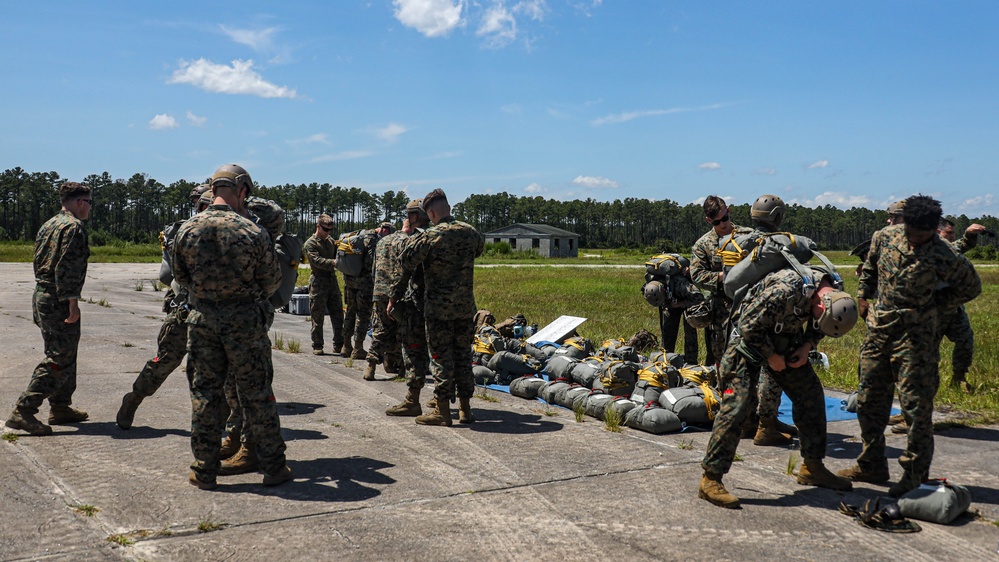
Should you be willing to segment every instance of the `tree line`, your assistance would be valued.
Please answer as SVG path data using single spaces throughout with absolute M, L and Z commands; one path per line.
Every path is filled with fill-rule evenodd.
M 580 235 L 580 248 L 646 248 L 684 253 L 707 229 L 700 204 L 681 205 L 669 199 L 653 200 L 634 198 L 605 202 L 592 199 L 565 201 L 536 197 L 524 197 L 503 193 L 470 196 L 463 201 L 453 203 L 454 216 L 471 224 L 484 233 L 518 222 L 551 225 Z M 166 185 L 140 172 L 127 179 L 115 179 L 105 172 L 86 176 L 81 182 L 91 187 L 95 204 L 87 227 L 95 246 L 117 242 L 152 243 L 164 225 L 190 217 L 189 192 L 203 181 L 180 180 Z M 347 188 L 326 183 L 270 185 L 255 184 L 254 195 L 275 201 L 286 211 L 286 229 L 305 238 L 314 232 L 318 216 L 326 213 L 334 219 L 336 233 L 373 227 L 383 220 L 401 223 L 409 196 L 401 191 L 387 191 L 379 195 L 355 187 Z M 64 180 L 55 172 L 27 172 L 18 167 L 0 173 L 0 240 L 33 240 L 41 224 L 59 210 L 58 187 Z M 813 208 L 791 204 L 781 229 L 814 239 L 822 249 L 848 249 L 868 239 L 872 233 L 886 224 L 886 211 L 856 207 L 844 210 L 829 205 Z M 999 231 L 999 219 L 987 216 L 972 219 L 962 214 L 954 218 L 956 231 L 960 233 L 972 222 L 978 222 L 995 231 Z M 751 225 L 749 204 L 730 206 L 732 217 L 737 224 Z M 983 238 L 980 242 L 992 246 L 990 255 L 995 256 L 995 238 Z

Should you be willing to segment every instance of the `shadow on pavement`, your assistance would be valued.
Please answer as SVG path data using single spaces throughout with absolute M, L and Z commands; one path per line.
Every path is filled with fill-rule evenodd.
M 314 413 L 316 410 L 327 407 L 323 404 L 296 403 L 288 402 L 290 403 L 278 403 L 277 406 L 279 413 L 279 415 L 284 416 L 309 414 Z
M 106 436 L 116 439 L 148 439 L 165 437 L 171 435 L 185 437 L 190 437 L 190 430 L 171 428 L 156 428 L 139 425 L 133 425 L 131 429 L 125 430 L 118 427 L 115 422 L 84 422 L 77 424 L 52 426 L 55 436 L 64 435 L 83 435 Z
M 545 420 L 541 414 L 523 414 L 511 411 L 472 409 L 477 422 L 469 425 L 458 424 L 455 418 L 454 427 L 465 427 L 471 430 L 487 433 L 498 433 L 518 435 L 558 431 L 562 429 L 563 424 Z
M 218 491 L 229 493 L 251 493 L 259 495 L 274 496 L 289 500 L 337 502 L 356 502 L 368 500 L 382 494 L 381 490 L 364 484 L 387 485 L 397 482 L 393 478 L 378 471 L 394 467 L 391 463 L 365 457 L 333 458 L 316 459 L 304 461 L 289 460 L 288 464 L 293 470 L 294 480 L 272 488 L 262 486 L 259 482 L 226 485 L 224 477 L 220 477 Z

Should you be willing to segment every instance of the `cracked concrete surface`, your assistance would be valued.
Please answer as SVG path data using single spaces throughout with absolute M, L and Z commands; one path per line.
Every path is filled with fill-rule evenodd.
M 200 491 L 188 484 L 190 401 L 182 370 L 173 374 L 158 393 L 141 404 L 132 430 L 122 431 L 113 423 L 116 410 L 143 363 L 155 354 L 161 293 L 135 290 L 136 281 L 155 278 L 158 264 L 91 264 L 84 297 L 110 304 L 84 303 L 76 406 L 90 411 L 90 422 L 55 428 L 55 436 L 0 442 L 0 559 L 7 560 L 555 560 L 605 558 L 645 560 L 843 560 L 994 560 L 999 534 L 999 478 L 996 474 L 999 428 L 954 429 L 938 434 L 934 474 L 971 487 L 978 519 L 968 515 L 949 527 L 925 523 L 921 534 L 895 535 L 868 530 L 837 511 L 838 502 L 859 503 L 886 493 L 887 487 L 862 484 L 849 494 L 804 487 L 784 473 L 790 449 L 756 447 L 744 440 L 726 485 L 744 501 L 741 511 L 723 510 L 696 498 L 696 489 L 707 432 L 655 436 L 628 429 L 611 434 L 594 418 L 577 424 L 569 411 L 493 392 L 498 401 L 473 400 L 478 423 L 448 428 L 416 426 L 411 419 L 384 416 L 384 409 L 402 399 L 406 387 L 398 382 L 362 380 L 362 362 L 274 350 L 275 388 L 294 481 L 275 488 L 263 488 L 260 474 L 221 477 L 216 491 Z M 11 408 L 42 355 L 41 338 L 31 319 L 32 265 L 0 263 L 0 379 L 0 406 Z M 846 467 L 858 452 L 856 421 L 830 423 L 829 467 Z M 278 314 L 273 330 L 309 349 L 309 324 L 306 317 Z M 897 458 L 904 438 L 889 435 L 890 454 Z M 72 507 L 93 506 L 100 510 L 89 518 Z M 200 524 L 221 525 L 216 531 L 199 532 Z

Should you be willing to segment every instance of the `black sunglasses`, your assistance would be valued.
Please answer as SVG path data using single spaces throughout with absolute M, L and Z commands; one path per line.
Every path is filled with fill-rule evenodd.
M 321 225 L 320 224 L 319 228 L 326 232 L 331 232 L 333 229 L 333 227 L 325 227 Z
M 726 211 L 726 214 L 722 217 L 718 219 L 710 221 L 713 226 L 717 226 L 721 224 L 722 223 L 729 221 L 730 217 L 730 213 Z
M 77 200 L 81 202 L 85 202 L 88 204 L 92 206 L 93 204 L 93 199 L 85 199 L 81 198 Z

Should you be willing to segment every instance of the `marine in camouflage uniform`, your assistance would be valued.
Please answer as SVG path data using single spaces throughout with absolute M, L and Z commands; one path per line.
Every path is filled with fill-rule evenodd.
M 179 284 L 188 290 L 192 309 L 188 317 L 189 340 L 188 345 L 189 361 L 193 366 L 191 389 L 193 410 L 191 435 L 192 449 L 195 459 L 189 481 L 203 490 L 213 488 L 220 468 L 219 437 L 224 426 L 225 395 L 223 386 L 228 375 L 235 379 L 244 420 L 254 438 L 265 485 L 279 484 L 292 478 L 285 461 L 285 443 L 280 434 L 280 424 L 272 388 L 273 369 L 268 327 L 273 318 L 273 307 L 267 300 L 281 284 L 281 272 L 270 234 L 239 213 L 253 183 L 244 169 L 234 165 L 225 165 L 213 174 L 212 187 L 215 196 L 229 204 L 215 204 L 186 222 L 177 235 L 174 248 L 174 273 Z
M 409 227 L 407 218 L 402 230 L 393 233 L 391 223 L 383 223 L 378 230 L 380 238 L 376 246 L 373 268 L 372 340 L 366 357 L 368 364 L 364 380 L 374 380 L 375 366 L 383 362 L 388 370 L 390 361 L 398 365 L 401 354 L 401 344 L 396 322 L 388 316 L 386 308 L 389 300 L 392 286 L 401 278 L 402 274 L 399 256 L 413 230 Z
M 177 221 L 167 226 L 160 234 L 162 257 L 159 277 L 161 282 L 171 287 L 164 298 L 164 311 L 166 315 L 157 338 L 157 355 L 146 363 L 133 383 L 131 392 L 125 394 L 116 417 L 116 424 L 121 428 L 126 430 L 131 428 L 137 408 L 145 398 L 153 395 L 162 385 L 171 373 L 180 365 L 186 353 L 188 335 L 187 331 L 188 299 L 187 291 L 174 284 L 172 261 L 173 243 L 177 233 L 185 221 Z M 190 199 L 195 212 L 200 212 L 211 204 L 211 195 L 207 183 L 196 187 L 190 192 Z
M 906 224 L 889 226 L 875 233 L 859 279 L 858 300 L 862 316 L 866 318 L 868 331 L 860 353 L 859 383 L 857 412 L 863 448 L 855 466 L 839 473 L 855 480 L 883 482 L 889 479 L 884 432 L 888 422 L 896 381 L 901 408 L 909 424 L 906 448 L 898 460 L 904 471 L 902 478 L 890 491 L 894 495 L 900 495 L 917 486 L 928 478 L 934 448 L 932 428 L 933 401 L 939 386 L 939 319 L 981 293 L 981 282 L 972 264 L 936 233 L 934 226 L 940 217 L 939 203 L 926 195 L 907 198 L 904 210 Z
M 432 425 L 451 425 L 449 403 L 457 395 L 460 402 L 460 422 L 473 422 L 469 403 L 474 387 L 471 360 L 471 348 L 474 332 L 474 316 L 477 310 L 473 293 L 474 259 L 482 254 L 484 243 L 482 235 L 470 225 L 452 218 L 446 196 L 440 189 L 433 191 L 424 198 L 423 206 L 434 225 L 422 233 L 410 237 L 400 257 L 405 281 L 420 264 L 424 267 L 426 329 L 430 359 L 430 369 L 435 381 L 436 408 L 434 413 L 418 417 L 417 423 Z M 394 287 L 390 310 L 401 297 L 406 288 L 401 282 Z
M 942 344 L 943 337 L 947 337 L 954 345 L 952 353 L 952 371 L 951 386 L 958 387 L 969 393 L 973 391 L 973 387 L 967 382 L 966 377 L 973 363 L 974 349 L 974 333 L 965 309 L 962 304 L 957 309 L 942 316 L 940 322 L 939 338 Z M 986 230 L 984 226 L 977 224 L 973 224 L 968 227 L 960 240 L 955 241 L 953 221 L 947 219 L 942 219 L 938 231 L 941 237 L 952 244 L 959 253 L 964 254 L 977 246 L 978 236 Z
M 346 308 L 343 325 L 343 332 L 345 340 L 343 356 L 358 359 L 366 359 L 366 353 L 363 348 L 363 343 L 371 324 L 371 315 L 374 283 L 373 274 L 374 253 L 378 240 L 378 236 L 375 231 L 361 231 L 363 238 L 363 263 L 360 274 L 356 276 L 344 274 L 344 296 Z
M 85 280 L 90 252 L 87 233 L 82 221 L 88 219 L 92 204 L 90 188 L 77 182 L 66 182 L 60 186 L 61 211 L 43 224 L 36 236 L 33 265 L 36 284 L 32 299 L 33 320 L 42 332 L 45 357 L 36 367 L 26 390 L 18 399 L 13 413 L 6 422 L 7 427 L 24 430 L 33 435 L 50 435 L 52 429 L 35 418 L 44 400 L 48 399 L 51 406 L 49 420 L 50 425 L 84 421 L 89 416 L 84 412 L 70 407 L 77 382 L 77 358 L 81 329 L 79 302 Z
M 738 500 L 721 487 L 721 477 L 728 472 L 734 459 L 745 421 L 754 408 L 761 370 L 765 370 L 778 381 L 793 402 L 792 416 L 799 429 L 802 457 L 806 463 L 804 475 L 799 474 L 799 483 L 842 489 L 850 489 L 849 481 L 832 475 L 821 464 L 825 454 L 827 436 L 823 387 L 806 357 L 824 335 L 813 323 L 815 302 L 828 293 L 837 293 L 849 301 L 855 312 L 847 330 L 856 322 L 856 307 L 845 293 L 834 291 L 827 280 L 812 294 L 804 292 L 804 279 L 794 269 L 783 269 L 768 275 L 751 289 L 733 316 L 733 329 L 720 364 L 719 379 L 722 398 L 702 464 L 705 473 L 699 496 L 724 507 L 738 507 Z
M 325 315 L 329 314 L 332 328 L 334 353 L 341 353 L 344 341 L 344 319 L 343 302 L 335 271 L 336 243 L 330 236 L 333 226 L 332 218 L 324 214 L 319 217 L 316 233 L 305 241 L 303 248 L 311 268 L 309 283 L 309 292 L 311 323 L 311 339 L 314 353 L 321 354 L 324 346 L 324 325 Z

